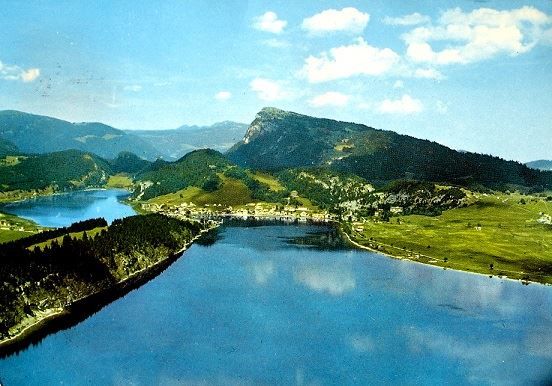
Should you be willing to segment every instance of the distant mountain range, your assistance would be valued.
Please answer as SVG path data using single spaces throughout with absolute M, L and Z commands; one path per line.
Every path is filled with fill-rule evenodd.
M 456 151 L 437 143 L 357 124 L 307 116 L 274 108 L 263 108 L 248 128 L 243 124 L 227 121 L 204 127 L 185 126 L 172 130 L 158 130 L 124 131 L 99 123 L 72 123 L 57 119 L 14 111 L 0 111 L 0 156 L 22 154 L 14 164 L 5 159 L 2 171 L 3 189 L 35 189 L 54 184 L 64 188 L 77 185 L 96 185 L 107 176 L 120 172 L 130 173 L 142 181 L 152 181 L 155 185 L 147 188 L 146 196 L 153 197 L 181 190 L 188 186 L 207 187 L 227 181 L 241 180 L 258 197 L 267 195 L 265 188 L 257 186 L 245 169 L 275 171 L 279 173 L 287 169 L 302 168 L 315 168 L 356 175 L 371 183 L 383 185 L 390 181 L 404 179 L 448 183 L 471 187 L 482 187 L 504 189 L 521 186 L 539 189 L 552 187 L 552 171 L 537 170 L 532 168 L 550 169 L 551 161 L 537 161 L 528 165 L 480 154 Z M 188 157 L 182 155 L 196 149 L 210 147 L 219 151 L 195 153 Z M 179 156 L 178 161 L 173 163 L 161 160 L 152 163 L 145 161 L 162 157 L 170 161 Z M 221 153 L 244 134 L 243 138 L 228 150 L 224 157 Z M 63 164 L 58 175 L 48 169 Z M 221 181 L 221 174 L 227 171 L 233 176 Z M 71 167 L 80 171 L 72 174 Z
M 532 161 L 524 164 L 530 168 L 540 170 L 548 171 L 552 171 L 552 160 L 535 160 L 537 161 Z
M 136 136 L 100 123 L 73 123 L 49 117 L 25 113 L 17 111 L 0 111 L 0 138 L 10 142 L 17 147 L 20 152 L 30 154 L 39 154 L 74 149 L 90 152 L 105 158 L 115 158 L 121 151 L 130 151 L 145 159 L 154 159 L 162 155 L 158 150 L 145 141 Z
M 168 159 L 177 159 L 189 152 L 197 149 L 210 148 L 222 152 L 226 151 L 242 138 L 248 127 L 246 124 L 229 121 L 224 121 L 208 126 L 182 126 L 176 129 L 168 130 L 126 130 L 127 133 L 137 136 L 157 149 Z
M 144 159 L 151 160 L 162 158 L 174 160 L 193 150 L 201 148 L 211 148 L 221 151 L 226 151 L 243 136 L 247 128 L 246 124 L 227 121 L 208 126 L 184 126 L 171 130 L 120 130 L 101 123 L 73 123 L 54 118 L 10 110 L 0 111 L 0 155 L 11 154 L 18 152 L 28 154 L 40 154 L 75 149 L 93 153 L 108 159 L 113 159 L 121 152 L 131 152 Z
M 511 185 L 538 187 L 552 187 L 552 173 L 537 171 L 517 162 L 504 160 L 497 157 L 466 152 L 459 152 L 437 143 L 370 127 L 364 125 L 312 117 L 273 108 L 264 108 L 259 112 L 247 131 L 243 139 L 230 149 L 227 154 L 230 160 L 241 166 L 255 169 L 274 170 L 297 167 L 327 167 L 335 170 L 353 173 L 372 182 L 382 182 L 400 179 L 412 179 L 437 182 L 445 182 L 468 186 L 476 186 L 481 185 L 492 188 L 502 188 Z

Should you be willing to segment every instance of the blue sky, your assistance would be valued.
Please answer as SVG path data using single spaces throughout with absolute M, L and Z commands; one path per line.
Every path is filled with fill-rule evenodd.
M 552 1 L 437 1 L 184 1 L 132 1 L 3 1 L 0 16 L 0 109 L 14 109 L 76 121 L 99 121 L 124 129 L 165 129 L 187 124 L 208 124 L 225 119 L 249 123 L 263 106 L 272 106 L 307 114 L 357 122 L 443 143 L 453 148 L 492 154 L 521 161 L 552 157 Z

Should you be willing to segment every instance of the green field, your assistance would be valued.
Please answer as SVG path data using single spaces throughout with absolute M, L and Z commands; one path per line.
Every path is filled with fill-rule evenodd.
M 0 243 L 2 243 L 18 239 L 29 236 L 37 232 L 41 228 L 35 223 L 29 220 L 24 219 L 10 214 L 4 213 L 0 213 Z
M 63 239 L 65 235 L 54 238 L 28 247 L 29 250 L 33 250 L 36 247 L 38 247 L 43 250 L 45 246 L 50 246 L 53 241 L 56 240 L 58 244 L 63 245 Z M 107 227 L 98 227 L 93 229 L 86 231 L 88 238 L 93 238 L 103 230 L 107 230 Z M 80 240 L 83 237 L 84 231 L 82 232 L 72 232 L 67 234 L 72 238 Z
M 403 257 L 449 268 L 547 283 L 552 283 L 552 225 L 537 222 L 545 214 L 552 215 L 552 202 L 545 197 L 524 196 L 517 194 L 497 194 L 495 195 L 479 195 L 472 198 L 473 203 L 466 207 L 449 210 L 439 216 L 433 217 L 415 215 L 394 217 L 388 222 L 377 222 L 371 221 L 361 224 L 344 224 L 344 230 L 359 244 L 373 247 L 394 256 Z
M 202 206 L 206 204 L 220 204 L 226 206 L 232 206 L 243 205 L 254 201 L 251 196 L 251 192 L 243 182 L 223 175 L 219 175 L 222 181 L 221 187 L 213 192 L 207 192 L 200 188 L 192 186 L 174 193 L 158 196 L 148 201 L 151 203 L 173 205 L 178 205 L 184 202 L 193 202 L 195 205 Z
M 131 178 L 127 175 L 123 173 L 120 173 L 109 177 L 108 181 L 106 185 L 107 188 L 129 188 L 133 186 L 133 182 Z
M 285 190 L 285 187 L 274 177 L 266 173 L 258 172 L 254 172 L 256 173 L 251 173 L 251 177 L 261 183 L 266 185 L 273 191 L 281 191 Z

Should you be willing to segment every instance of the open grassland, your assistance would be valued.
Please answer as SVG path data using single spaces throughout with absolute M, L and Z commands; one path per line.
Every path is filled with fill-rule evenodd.
M 255 201 L 251 196 L 251 192 L 244 183 L 238 180 L 221 175 L 222 184 L 218 189 L 212 192 L 207 192 L 200 188 L 196 187 L 189 187 L 174 193 L 158 196 L 148 201 L 151 203 L 173 205 L 178 205 L 184 202 L 193 202 L 195 205 L 202 206 L 206 204 L 220 204 L 224 206 L 234 206 L 243 205 Z
M 46 241 L 32 245 L 26 249 L 33 250 L 38 246 L 42 251 L 46 246 L 50 246 L 54 240 L 60 245 L 64 244 L 63 243 L 63 239 L 65 235 L 50 239 Z M 98 227 L 93 229 L 86 231 L 88 238 L 93 238 L 103 230 L 107 230 L 107 227 Z M 81 240 L 83 238 L 85 231 L 81 232 L 73 232 L 67 234 L 73 239 Z
M 442 215 L 434 217 L 414 215 L 391 218 L 390 222 L 367 222 L 361 225 L 345 224 L 345 231 L 350 234 L 353 241 L 365 246 L 371 247 L 398 257 L 403 257 L 449 268 L 547 283 L 552 283 L 552 225 L 546 223 L 546 214 L 552 215 L 552 202 L 542 197 L 523 196 L 516 194 L 496 194 L 473 197 L 474 202 L 469 206 L 446 211 Z
M 21 156 L 17 156 L 9 155 L 1 159 L 0 160 L 0 166 L 13 166 L 19 164 L 21 160 L 25 159 L 27 157 Z
M 128 175 L 121 173 L 109 177 L 108 181 L 106 185 L 107 188 L 122 188 L 124 189 L 129 188 L 133 186 L 133 181 Z
M 276 192 L 285 190 L 284 186 L 274 177 L 269 174 L 260 172 L 253 172 L 255 173 L 251 173 L 251 177 L 259 182 L 268 186 L 272 191 L 276 191 Z
M 2 243 L 18 239 L 29 236 L 37 232 L 41 228 L 35 223 L 29 220 L 24 219 L 13 215 L 5 213 L 0 213 L 0 243 Z

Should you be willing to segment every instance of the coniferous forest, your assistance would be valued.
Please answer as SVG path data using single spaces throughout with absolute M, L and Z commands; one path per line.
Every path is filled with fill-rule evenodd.
M 204 228 L 200 223 L 183 221 L 158 214 L 150 214 L 115 220 L 108 228 L 104 219 L 94 219 L 74 224 L 69 227 L 44 232 L 3 245 L 0 252 L 0 338 L 4 339 L 17 334 L 21 328 L 21 323 L 28 319 L 53 309 L 62 310 L 75 301 L 110 288 L 115 285 L 130 278 L 137 273 L 172 256 L 187 245 Z

